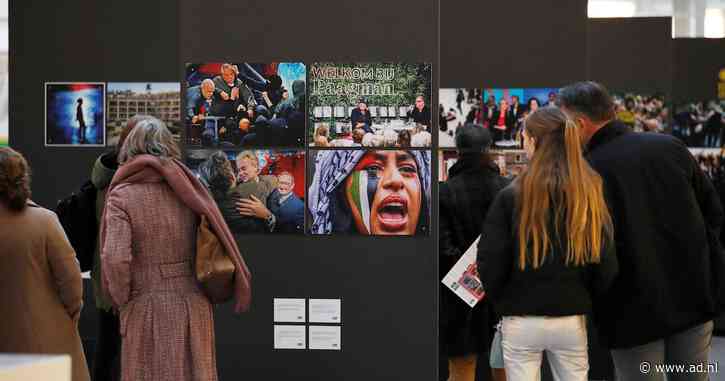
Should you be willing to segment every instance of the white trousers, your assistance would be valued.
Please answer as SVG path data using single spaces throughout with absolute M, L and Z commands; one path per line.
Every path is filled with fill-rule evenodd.
M 574 315 L 562 317 L 515 316 L 507 316 L 503 318 L 502 333 L 502 342 L 505 368 L 508 381 L 538 381 L 541 377 L 541 367 L 543 352 L 546 351 L 553 375 L 555 380 L 578 381 L 587 381 L 589 366 L 586 320 L 584 315 Z

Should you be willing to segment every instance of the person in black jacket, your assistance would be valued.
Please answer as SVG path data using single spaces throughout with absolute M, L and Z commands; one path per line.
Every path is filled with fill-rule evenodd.
M 448 181 L 441 183 L 439 191 L 440 217 L 439 234 L 440 264 L 440 277 L 443 278 L 480 234 L 484 218 L 492 201 L 498 192 L 507 185 L 508 181 L 499 174 L 498 168 L 487 153 L 491 142 L 490 132 L 480 125 L 466 124 L 456 130 L 455 142 L 459 155 L 458 161 L 448 172 Z M 452 376 L 452 380 L 473 380 L 478 355 L 482 357 L 480 364 L 484 365 L 488 363 L 486 355 L 491 344 L 492 330 L 497 320 L 492 314 L 491 306 L 485 302 L 479 303 L 473 309 L 442 285 L 439 308 L 440 324 L 441 356 L 446 358 L 441 374 L 448 368 Z
M 93 358 L 91 374 L 93 380 L 103 380 L 114 381 L 122 379 L 120 366 L 121 352 L 120 320 L 118 314 L 112 311 L 112 304 L 109 296 L 103 292 L 101 284 L 101 273 L 102 269 L 100 255 L 100 245 L 96 245 L 93 255 L 93 266 L 91 273 L 95 305 L 97 312 L 97 330 L 95 352 Z M 96 189 L 95 219 L 94 226 L 100 226 L 108 188 L 119 166 L 118 155 L 127 137 L 139 122 L 150 117 L 138 114 L 128 119 L 120 134 L 117 144 L 109 151 L 98 157 L 93 166 L 91 174 L 91 181 Z
M 485 292 L 502 318 L 502 344 L 507 380 L 539 380 L 543 350 L 546 351 L 553 373 L 563 380 L 587 380 L 588 368 L 586 315 L 592 311 L 593 299 L 607 290 L 617 272 L 612 223 L 604 196 L 601 177 L 583 160 L 578 127 L 556 107 L 538 109 L 525 120 L 524 145 L 530 158 L 530 166 L 514 182 L 499 193 L 488 212 L 478 249 L 478 269 Z
M 510 106 L 504 98 L 499 103 L 499 108 L 493 111 L 492 117 L 490 122 L 490 126 L 493 130 L 495 143 L 500 143 L 507 139 L 510 135 L 515 126 L 516 119 L 509 111 Z
M 264 234 L 272 232 L 276 224 L 276 218 L 266 206 L 268 196 L 276 186 L 276 179 L 272 176 L 258 176 L 258 164 L 251 151 L 245 151 L 240 153 L 237 159 L 240 172 L 238 178 L 242 183 L 237 184 L 237 178 L 232 167 L 232 162 L 228 159 L 223 151 L 215 151 L 196 169 L 201 182 L 207 187 L 235 238 L 238 244 L 242 241 L 242 236 L 246 234 Z M 252 178 L 247 178 L 251 174 Z
M 417 96 L 415 101 L 415 105 L 410 114 L 410 118 L 414 123 L 426 126 L 426 130 L 431 124 L 431 113 L 429 107 L 425 103 L 424 96 Z
M 525 110 L 523 106 L 520 104 L 520 100 L 518 96 L 514 95 L 511 98 L 511 105 L 509 105 L 507 118 L 511 121 L 513 127 L 508 132 L 507 139 L 514 141 L 519 132 L 520 126 L 523 120 Z
M 351 121 L 352 129 L 362 128 L 366 133 L 375 133 L 372 129 L 372 117 L 370 112 L 365 101 L 360 99 L 358 103 L 358 108 L 353 109 L 351 113 Z
M 684 144 L 676 138 L 662 134 L 635 133 L 614 119 L 614 104 L 605 87 L 595 82 L 581 82 L 563 88 L 559 95 L 560 106 L 580 126 L 590 164 L 602 176 L 611 205 L 621 272 L 611 289 L 595 307 L 595 319 L 603 341 L 611 348 L 618 379 L 641 379 L 640 364 L 647 361 L 653 364 L 686 364 L 707 362 L 713 325 L 711 320 L 718 314 L 720 302 L 712 284 L 725 276 L 721 268 L 715 265 L 724 261 L 718 237 L 723 215 L 722 207 L 712 186 Z M 688 380 L 707 379 L 707 374 L 688 374 Z

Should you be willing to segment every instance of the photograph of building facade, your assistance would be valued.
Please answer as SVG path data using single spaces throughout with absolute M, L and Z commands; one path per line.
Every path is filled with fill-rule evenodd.
M 122 128 L 131 117 L 138 114 L 155 116 L 165 122 L 174 135 L 178 138 L 180 133 L 180 84 L 176 83 L 109 83 L 107 95 L 108 99 L 108 112 L 107 127 L 108 145 L 115 145 Z

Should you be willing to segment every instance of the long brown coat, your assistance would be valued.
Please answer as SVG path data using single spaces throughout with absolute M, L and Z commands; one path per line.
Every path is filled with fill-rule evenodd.
M 108 193 L 104 221 L 106 228 L 105 241 L 101 255 L 104 285 L 114 305 L 120 309 L 122 345 L 122 380 L 127 381 L 150 381 L 217 380 L 212 307 L 200 290 L 192 272 L 192 263 L 195 247 L 198 218 L 194 212 L 182 203 L 170 187 L 160 177 L 142 183 L 120 184 Z
M 69 354 L 72 358 L 72 380 L 77 381 L 88 381 L 90 378 L 77 325 L 82 306 L 82 294 L 83 290 L 80 269 L 73 249 L 68 241 L 56 215 L 52 212 L 32 204 L 20 212 L 12 212 L 0 201 L 0 302 L 2 306 L 0 317 L 0 352 L 51 354 Z

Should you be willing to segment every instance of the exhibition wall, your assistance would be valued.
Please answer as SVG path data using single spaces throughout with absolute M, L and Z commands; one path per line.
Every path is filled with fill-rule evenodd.
M 618 18 L 616 19 L 589 19 L 587 23 L 587 55 L 588 79 L 603 83 L 613 92 L 630 92 L 668 95 L 672 94 L 672 77 L 673 73 L 671 56 L 673 43 L 671 18 Z
M 517 2 L 492 1 L 476 2 L 454 0 L 441 3 L 441 38 L 440 42 L 441 60 L 441 88 L 461 87 L 465 88 L 478 87 L 559 87 L 586 77 L 586 40 L 587 8 L 586 1 L 576 1 L 564 2 L 552 0 Z
M 240 249 L 253 274 L 253 302 L 249 312 L 235 316 L 228 305 L 215 308 L 217 363 L 220 379 L 319 380 L 435 380 L 438 369 L 438 180 L 441 174 L 437 112 L 439 89 L 474 88 L 499 94 L 557 88 L 584 79 L 599 80 L 616 92 L 663 93 L 668 99 L 689 100 L 716 97 L 717 72 L 725 66 L 724 40 L 671 40 L 671 19 L 587 19 L 586 1 L 486 2 L 451 1 L 371 0 L 364 3 L 331 1 L 275 3 L 257 1 L 212 0 L 193 2 L 128 0 L 123 2 L 69 1 L 52 5 L 40 0 L 10 3 L 10 132 L 12 147 L 26 155 L 33 169 L 33 199 L 49 209 L 88 180 L 94 160 L 116 139 L 123 118 L 110 102 L 117 95 L 153 92 L 130 84 L 179 85 L 159 96 L 176 98 L 180 110 L 178 131 L 187 163 L 192 167 L 221 145 L 206 146 L 202 139 L 186 135 L 185 106 L 190 88 L 201 83 L 202 66 L 231 62 L 269 69 L 285 62 L 306 70 L 307 101 L 312 90 L 310 69 L 319 64 L 355 67 L 393 66 L 419 74 L 421 79 L 399 99 L 366 97 L 382 124 L 395 125 L 400 114 L 423 94 L 433 117 L 427 129 L 432 134 L 428 144 L 413 145 L 409 160 L 421 182 L 421 221 L 414 230 L 393 236 L 377 236 L 370 225 L 341 231 L 318 224 L 309 205 L 311 189 L 317 201 L 320 191 L 312 186 L 319 167 L 331 160 L 344 161 L 351 169 L 371 155 L 385 156 L 392 146 L 373 149 L 312 146 L 318 126 L 330 124 L 332 138 L 346 130 L 334 126 L 338 105 L 343 110 L 342 125 L 360 97 L 325 98 L 318 104 L 308 105 L 303 132 L 290 139 L 234 144 L 223 149 L 230 159 L 251 147 L 265 164 L 279 163 L 295 177 L 294 193 L 305 201 L 306 221 L 295 234 L 249 235 Z M 275 349 L 274 298 L 340 299 L 341 322 L 317 326 L 341 328 L 341 345 L 337 350 Z M 76 95 L 81 91 L 91 104 L 95 96 L 85 94 L 97 83 L 105 86 L 103 129 L 103 139 L 82 143 L 47 116 L 57 108 L 68 114 L 76 110 Z M 90 287 L 86 287 L 86 306 L 80 327 L 87 351 L 92 352 L 96 325 Z M 608 367 L 592 356 L 592 375 Z M 278 175 L 281 169 L 270 164 L 268 175 Z M 312 322 L 278 326 L 314 327 Z M 47 136 L 56 126 L 59 133 L 51 142 Z M 303 77 L 281 76 L 290 83 Z
M 696 39 L 673 39 L 673 90 L 675 101 L 680 102 L 694 100 L 703 100 L 714 99 L 718 97 L 717 87 L 718 79 L 718 73 L 725 68 L 725 39 L 709 39 L 700 38 Z

